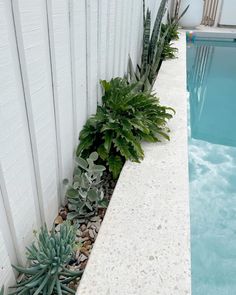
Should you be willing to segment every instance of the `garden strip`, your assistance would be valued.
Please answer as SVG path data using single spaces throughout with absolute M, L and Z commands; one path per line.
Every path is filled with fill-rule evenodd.
M 179 50 L 177 59 L 164 61 L 160 70 L 154 89 L 161 98 L 161 103 L 173 106 L 176 111 L 176 115 L 169 123 L 171 131 L 171 142 L 143 144 L 145 159 L 139 164 L 127 161 L 122 171 L 95 244 L 77 292 L 78 295 L 95 294 L 99 295 L 110 294 L 134 295 L 141 294 L 149 295 L 158 294 L 191 294 L 190 261 L 190 255 L 188 181 L 187 136 L 187 103 L 186 80 L 186 54 L 185 33 L 181 33 L 180 40 L 173 43 Z

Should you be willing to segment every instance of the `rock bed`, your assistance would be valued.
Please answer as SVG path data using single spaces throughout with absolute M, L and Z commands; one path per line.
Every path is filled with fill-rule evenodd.
M 78 271 L 83 271 L 85 268 L 97 236 L 102 222 L 106 212 L 106 209 L 99 209 L 97 215 L 86 219 L 74 220 L 74 223 L 78 223 L 78 227 L 76 237 L 76 247 L 74 255 L 67 267 L 71 270 Z M 110 174 L 105 172 L 103 178 L 103 189 L 105 198 L 110 200 L 117 182 L 113 180 Z M 60 232 L 60 224 L 67 219 L 68 209 L 67 205 L 59 210 L 59 214 L 55 220 L 55 230 Z M 75 290 L 77 289 L 79 284 L 80 278 L 75 281 L 70 283 L 69 287 Z

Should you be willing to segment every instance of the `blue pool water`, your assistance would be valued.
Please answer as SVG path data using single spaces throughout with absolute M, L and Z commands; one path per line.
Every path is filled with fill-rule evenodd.
M 188 45 L 187 54 L 188 90 L 190 95 L 189 100 L 189 156 L 190 190 L 191 230 L 192 290 L 192 295 L 236 295 L 236 42 L 219 40 L 215 41 L 207 41 L 197 40 L 192 44 Z

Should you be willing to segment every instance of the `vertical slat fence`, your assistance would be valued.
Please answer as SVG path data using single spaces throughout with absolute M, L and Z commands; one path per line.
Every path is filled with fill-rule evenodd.
M 0 163 L 0 285 L 12 283 L 14 274 L 10 263 L 25 264 L 25 247 L 33 241 L 33 230 L 37 230 L 45 221 L 50 228 L 64 199 L 63 179 L 72 177 L 74 161 L 74 153 L 78 140 L 79 133 L 88 116 L 96 112 L 97 104 L 101 99 L 100 79 L 110 79 L 117 76 L 123 77 L 127 70 L 128 55 L 130 55 L 135 66 L 140 60 L 143 24 L 142 19 L 142 0 L 0 0 Z

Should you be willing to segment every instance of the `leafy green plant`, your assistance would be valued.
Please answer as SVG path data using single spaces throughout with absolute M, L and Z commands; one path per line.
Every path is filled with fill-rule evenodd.
M 165 39 L 162 55 L 162 60 L 175 58 L 176 52 L 178 51 L 177 48 L 173 47 L 173 45 L 171 41 L 179 39 L 179 35 L 178 31 L 179 27 L 179 22 L 180 20 L 184 15 L 187 11 L 189 7 L 189 4 L 180 15 L 179 11 L 181 0 L 177 1 L 176 0 L 173 17 L 171 17 L 169 12 L 168 10 L 167 19 L 167 23 L 161 25 L 161 36 L 166 38 Z
M 141 140 L 152 142 L 159 141 L 164 138 L 169 140 L 167 124 L 167 120 L 172 118 L 172 109 L 160 105 L 159 99 L 149 92 L 136 92 L 136 84 L 129 84 L 126 79 L 116 78 L 109 82 L 105 81 L 101 81 L 104 90 L 104 94 L 102 98 L 102 105 L 97 107 L 97 113 L 89 118 L 80 133 L 80 142 L 77 151 L 77 156 L 87 157 L 93 150 L 97 150 L 99 155 L 112 173 L 114 178 L 118 177 L 125 160 L 130 160 L 136 162 L 142 160 L 144 156 L 144 152 L 141 146 Z
M 160 4 L 159 9 L 157 14 L 152 32 L 151 31 L 151 13 L 149 9 L 145 10 L 145 0 L 143 0 L 143 44 L 141 64 L 137 66 L 135 71 L 131 58 L 129 56 L 128 67 L 128 80 L 130 83 L 134 83 L 138 82 L 136 88 L 139 91 L 150 91 L 153 86 L 160 68 L 161 64 L 164 59 L 170 58 L 174 58 L 177 51 L 177 49 L 172 46 L 171 41 L 178 39 L 178 25 L 179 21 L 188 10 L 189 6 L 180 14 L 179 13 L 180 1 L 177 1 L 175 7 L 173 16 L 171 17 L 169 11 L 167 17 L 167 24 L 162 24 L 162 20 L 167 8 L 167 0 L 162 0 Z
M 145 0 L 143 0 L 143 44 L 141 64 L 137 65 L 137 69 L 135 70 L 130 57 L 129 56 L 128 69 L 128 79 L 130 83 L 134 83 L 138 82 L 136 88 L 137 90 L 146 91 L 146 90 L 150 91 L 152 88 L 154 83 L 160 66 L 162 54 L 165 43 L 165 39 L 168 31 L 161 35 L 161 30 L 162 20 L 167 8 L 167 0 L 162 0 L 160 4 L 159 9 L 157 14 L 152 32 L 151 31 L 151 13 L 149 9 L 145 10 Z
M 173 43 L 166 42 L 163 49 L 161 59 L 164 60 L 168 59 L 172 59 L 176 57 L 176 53 L 178 52 L 178 49 L 174 47 L 173 48 Z
M 3 285 L 0 291 L 0 295 L 4 295 L 4 287 Z
M 66 194 L 68 201 L 68 205 L 70 212 L 67 216 L 68 219 L 78 218 L 78 219 L 95 215 L 99 207 L 107 207 L 108 203 L 104 196 L 101 184 L 101 179 L 103 172 L 106 168 L 101 165 L 96 165 L 94 162 L 98 160 L 98 152 L 92 152 L 86 160 L 81 157 L 77 157 L 76 161 L 78 166 L 75 168 L 74 174 L 73 185 L 69 187 Z
M 79 272 L 74 272 L 67 269 L 66 266 L 72 257 L 76 234 L 76 228 L 68 222 L 64 222 L 60 228 L 60 232 L 55 232 L 55 228 L 49 233 L 46 226 L 42 227 L 37 237 L 37 242 L 32 244 L 27 250 L 27 257 L 30 263 L 29 267 L 12 266 L 20 273 L 24 275 L 23 280 L 14 287 L 17 290 L 10 294 L 25 294 L 29 295 L 46 294 L 48 295 L 53 294 L 75 294 L 75 291 L 69 288 L 67 284 L 75 279 L 83 273 Z

